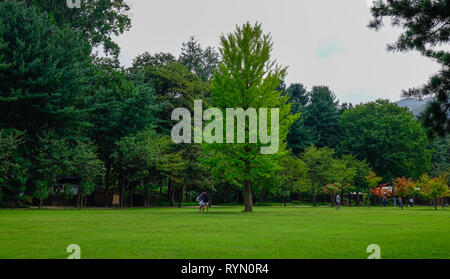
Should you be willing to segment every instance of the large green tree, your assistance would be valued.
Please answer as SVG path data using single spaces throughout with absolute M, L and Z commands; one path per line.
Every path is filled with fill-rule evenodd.
M 369 164 L 364 160 L 359 160 L 353 155 L 343 155 L 341 159 L 349 169 L 350 168 L 354 169 L 355 174 L 351 183 L 353 187 L 352 188 L 356 193 L 356 205 L 360 205 L 360 193 L 368 193 L 370 189 L 367 183 L 366 176 L 370 175 L 371 168 Z
M 308 171 L 308 175 L 311 182 L 305 185 L 302 190 L 306 191 L 311 193 L 313 198 L 313 205 L 316 206 L 317 204 L 317 195 L 322 192 L 323 187 L 327 184 L 337 182 L 334 176 L 334 170 L 333 168 L 335 163 L 333 158 L 334 150 L 327 147 L 319 148 L 314 146 L 310 146 L 304 152 L 301 157 L 305 163 Z
M 71 161 L 71 149 L 70 144 L 67 140 L 60 137 L 52 131 L 47 131 L 40 137 L 39 144 L 38 153 L 35 159 L 36 163 L 36 171 L 37 173 L 35 182 L 33 181 L 34 187 L 33 196 L 39 200 L 39 207 L 41 208 L 44 200 L 48 198 L 51 192 L 52 187 L 56 184 L 59 178 L 70 175 Z
M 433 151 L 432 160 L 432 166 L 430 174 L 434 176 L 438 176 L 446 174 L 450 174 L 450 135 L 443 138 L 437 137 L 430 142 L 430 146 Z
M 404 52 L 413 50 L 418 51 L 423 55 L 439 63 L 443 67 L 439 72 L 430 77 L 428 83 L 421 87 L 407 90 L 402 93 L 406 96 L 412 96 L 420 98 L 424 96 L 433 96 L 434 98 L 426 110 L 423 116 L 424 124 L 430 128 L 430 135 L 437 134 L 443 136 L 450 132 L 450 54 L 448 46 L 450 38 L 450 2 L 447 0 L 385 0 L 381 1 L 371 9 L 374 19 L 370 22 L 369 27 L 377 30 L 383 26 L 383 19 L 386 17 L 391 17 L 393 26 L 401 26 L 404 30 L 395 43 L 388 45 L 388 51 L 400 51 Z
M 96 146 L 90 141 L 77 141 L 71 150 L 70 167 L 70 172 L 77 177 L 80 182 L 78 188 L 77 203 L 80 208 L 85 207 L 87 202 L 87 196 L 93 193 L 95 188 L 96 182 L 101 181 L 104 171 L 104 166 L 102 161 L 98 157 L 96 150 Z
M 25 141 L 30 153 L 37 147 L 38 135 L 46 130 L 53 129 L 56 133 L 74 137 L 79 136 L 82 130 L 86 128 L 85 97 L 90 80 L 88 75 L 91 63 L 91 48 L 87 41 L 80 38 L 76 32 L 66 27 L 59 27 L 52 23 L 48 15 L 38 13 L 34 7 L 27 7 L 22 1 L 1 1 L 0 6 L 0 66 L 0 125 L 6 128 L 12 128 L 26 132 Z
M 121 194 L 121 205 L 123 208 L 125 201 L 125 194 L 129 189 L 130 193 L 130 203 L 132 207 L 133 201 L 132 196 L 135 189 L 139 187 L 144 194 L 148 196 L 155 183 L 161 182 L 158 178 L 162 175 L 176 181 L 180 181 L 181 171 L 185 168 L 185 164 L 182 160 L 182 152 L 173 149 L 173 144 L 169 137 L 157 134 L 153 129 L 146 129 L 135 134 L 127 136 L 116 142 L 116 149 L 112 157 L 114 159 L 119 182 L 119 187 Z
M 97 151 L 105 165 L 106 171 L 104 180 L 107 192 L 110 188 L 115 186 L 114 180 L 112 176 L 114 167 L 113 161 L 111 157 L 115 150 L 115 142 L 126 136 L 133 134 L 150 127 L 156 128 L 161 122 L 158 113 L 163 109 L 163 104 L 157 102 L 157 98 L 151 83 L 145 82 L 143 76 L 138 72 L 128 72 L 117 65 L 113 59 L 97 59 L 94 65 L 92 75 L 94 86 L 90 87 L 88 100 L 87 103 L 89 115 L 89 122 L 93 124 L 89 131 L 89 135 L 98 147 Z M 109 197 L 106 198 L 105 206 L 109 202 Z
M 130 8 L 125 0 L 102 0 L 80 1 L 82 7 L 78 8 L 74 7 L 69 7 L 66 0 L 22 0 L 28 4 L 35 6 L 40 12 L 47 13 L 50 19 L 60 27 L 67 26 L 79 33 L 81 37 L 86 38 L 93 47 L 101 46 L 106 54 L 110 54 L 116 57 L 120 54 L 120 49 L 118 45 L 111 37 L 117 36 L 128 30 L 131 26 L 131 20 L 128 12 Z
M 354 108 L 345 111 L 339 120 L 340 128 L 345 136 L 342 140 L 340 147 L 341 153 L 348 154 L 354 154 L 358 159 L 362 160 L 366 159 L 377 174 L 383 177 L 385 181 L 390 181 L 396 177 L 406 176 L 417 178 L 430 168 L 431 152 L 428 148 L 428 140 L 424 129 L 421 125 L 408 110 L 386 100 L 377 100 L 377 101 L 359 105 Z
M 306 163 L 299 158 L 298 158 L 293 154 L 289 153 L 284 156 L 282 163 L 282 169 L 280 172 L 280 177 L 282 185 L 280 195 L 285 206 L 292 193 L 300 192 L 302 188 L 303 188 L 311 182 L 308 175 L 308 169 Z
M 23 133 L 16 130 L 0 130 L 0 205 L 2 200 L 9 201 L 12 205 L 14 207 L 20 194 L 25 192 L 25 187 L 28 177 L 27 169 L 29 166 L 29 161 L 19 155 L 19 149 L 23 141 Z
M 327 146 L 333 148 L 336 146 L 339 140 L 338 114 L 338 102 L 333 92 L 327 86 L 314 86 L 310 93 L 310 102 L 307 107 L 307 111 L 305 115 L 304 123 L 310 132 L 313 139 L 313 144 L 319 147 Z
M 131 76 L 138 76 L 143 84 L 153 87 L 155 95 L 159 104 L 163 105 L 163 109 L 159 113 L 159 118 L 164 120 L 156 131 L 168 134 L 173 125 L 170 120 L 172 111 L 179 107 L 193 109 L 194 99 L 202 99 L 210 90 L 209 84 L 203 81 L 195 74 L 191 72 L 182 64 L 176 61 L 171 54 L 163 53 L 152 54 L 145 53 L 136 57 L 132 66 L 129 70 Z
M 275 65 L 271 60 L 270 55 L 272 48 L 271 36 L 264 34 L 259 23 L 254 24 L 247 23 L 242 26 L 237 26 L 233 33 L 221 36 L 221 43 L 220 52 L 222 61 L 219 65 L 218 70 L 213 78 L 212 102 L 214 107 L 221 109 L 224 116 L 226 108 L 241 108 L 245 110 L 252 108 L 279 108 L 279 151 L 274 154 L 260 154 L 262 144 L 259 139 L 256 143 L 249 143 L 248 133 L 250 129 L 247 120 L 245 126 L 246 143 L 238 144 L 223 144 L 219 143 L 204 145 L 208 163 L 212 170 L 214 175 L 226 179 L 236 185 L 243 186 L 244 194 L 245 212 L 253 212 L 252 185 L 255 180 L 271 175 L 274 170 L 280 169 L 280 161 L 286 146 L 285 140 L 290 127 L 299 115 L 290 115 L 290 105 L 287 97 L 280 97 L 280 93 L 277 89 L 285 74 L 285 69 Z
M 287 137 L 288 147 L 294 154 L 298 154 L 302 152 L 309 146 L 315 143 L 313 136 L 312 130 L 305 123 L 307 112 L 307 106 L 309 103 L 309 93 L 303 85 L 299 83 L 294 83 L 287 88 L 283 94 L 289 96 L 289 99 L 292 104 L 291 109 L 291 114 L 301 113 L 301 115 L 291 127 Z
M 194 100 L 202 98 L 207 106 L 209 102 L 206 98 L 210 91 L 210 87 L 209 82 L 201 78 L 203 72 L 212 70 L 203 68 L 206 64 L 202 62 L 196 64 L 199 68 L 194 69 L 192 65 L 187 61 L 199 59 L 203 61 L 206 50 L 199 52 L 185 50 L 186 54 L 177 61 L 173 55 L 169 53 L 161 53 L 151 54 L 146 52 L 138 56 L 134 59 L 133 66 L 129 69 L 130 75 L 139 77 L 140 84 L 154 87 L 155 104 L 159 105 L 158 114 L 158 120 L 154 127 L 158 133 L 169 134 L 170 130 L 174 125 L 170 119 L 172 111 L 177 108 L 186 108 L 193 109 Z M 177 198 L 179 206 L 184 198 L 186 190 L 197 189 L 207 181 L 208 179 L 203 168 L 199 165 L 198 158 L 201 153 L 198 148 L 185 144 L 176 145 L 174 152 L 183 152 L 183 160 L 187 163 L 181 175 L 171 176 L 169 172 L 166 176 L 168 179 L 167 199 L 172 205 Z M 183 183 L 179 183 L 180 180 L 186 181 Z M 179 62 L 183 59 L 183 63 Z
M 182 44 L 181 54 L 179 58 L 179 62 L 186 66 L 191 72 L 195 73 L 198 77 L 204 81 L 208 80 L 212 77 L 215 70 L 216 70 L 219 58 L 219 54 L 211 47 L 207 47 L 203 49 L 196 39 L 192 36 L 188 41 Z

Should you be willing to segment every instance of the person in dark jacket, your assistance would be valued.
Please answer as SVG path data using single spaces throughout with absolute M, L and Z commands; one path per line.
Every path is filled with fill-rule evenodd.
M 205 211 L 205 206 L 207 210 L 207 214 L 209 211 L 209 196 L 206 192 L 202 192 L 200 196 L 197 198 L 199 203 L 200 208 L 199 209 L 200 213 L 202 210 L 204 214 Z

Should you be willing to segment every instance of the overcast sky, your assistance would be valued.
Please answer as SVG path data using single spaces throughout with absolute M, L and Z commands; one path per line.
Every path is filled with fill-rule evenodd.
M 402 89 L 421 85 L 435 72 L 439 70 L 439 65 L 414 52 L 406 53 L 386 53 L 386 44 L 395 41 L 401 30 L 390 27 L 390 21 L 386 21 L 386 26 L 377 32 L 366 27 L 371 18 L 367 0 L 126 0 L 131 6 L 132 29 L 116 39 L 122 49 L 121 62 L 128 67 L 135 56 L 146 51 L 153 53 L 162 51 L 171 53 L 178 57 L 182 43 L 188 40 L 190 36 L 195 36 L 202 46 L 219 46 L 219 36 L 233 31 L 237 23 L 241 25 L 247 21 L 253 22 L 260 21 L 265 33 L 271 32 L 274 45 L 272 57 L 284 66 L 289 66 L 286 83 L 299 82 L 310 88 L 315 85 L 328 85 L 342 102 L 360 103 L 385 98 L 395 101 L 400 99 Z

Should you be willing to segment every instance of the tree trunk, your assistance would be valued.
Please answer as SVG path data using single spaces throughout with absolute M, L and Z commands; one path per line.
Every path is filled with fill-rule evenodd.
M 357 194 L 356 199 L 356 206 L 359 206 L 360 202 L 359 192 L 356 192 L 356 196 Z
M 316 195 L 315 191 L 312 192 L 313 201 L 313 205 L 315 208 L 317 204 L 316 201 Z
M 125 198 L 124 199 L 125 193 L 125 184 L 123 180 L 121 183 L 121 188 L 120 203 L 120 207 L 123 208 L 124 208 L 124 204 Z
M 174 197 L 175 193 L 172 181 L 171 180 L 169 176 L 168 181 L 168 197 L 171 208 L 174 204 Z
M 134 186 L 130 187 L 130 207 L 133 208 L 133 201 L 134 187 L 132 187 Z
M 143 194 L 143 207 L 146 208 L 147 208 L 149 195 L 148 190 L 146 187 Z
M 79 209 L 80 207 L 81 193 L 79 188 L 78 191 L 78 192 L 76 205 Z
M 171 189 L 172 191 L 171 187 L 170 178 L 167 178 L 167 186 L 168 184 L 167 193 L 167 200 L 170 204 L 171 194 Z
M 111 169 L 111 165 L 110 160 L 107 160 L 106 163 L 105 184 L 105 188 L 104 197 L 105 207 L 108 207 L 109 193 L 110 185 Z
M 244 196 L 245 212 L 252 212 L 253 210 L 252 196 L 251 187 L 251 181 L 249 180 L 245 180 L 244 183 Z
M 172 189 L 170 201 L 170 206 L 173 207 L 175 202 L 175 191 L 176 190 Z
M 184 187 L 182 184 L 179 191 L 179 195 L 178 208 L 181 208 L 182 202 L 183 204 L 184 196 Z

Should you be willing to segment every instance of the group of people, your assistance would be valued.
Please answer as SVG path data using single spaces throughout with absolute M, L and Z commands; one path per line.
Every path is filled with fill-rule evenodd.
M 394 198 L 394 206 L 395 208 L 398 204 L 398 208 L 399 206 L 402 210 L 403 208 L 403 201 L 402 197 L 397 197 L 399 198 Z M 414 201 L 412 197 L 407 201 L 409 202 L 409 206 L 412 207 L 414 206 Z
M 205 207 L 208 214 L 209 211 L 210 205 L 210 199 L 208 193 L 207 194 L 204 190 L 199 196 L 197 196 L 196 200 L 199 204 L 199 212 L 205 212 Z M 336 197 L 335 209 L 340 211 L 341 202 L 341 198 L 339 194 L 337 194 Z M 403 209 L 403 204 L 402 199 L 403 198 L 399 197 L 398 198 L 394 198 L 394 207 L 397 206 L 397 202 L 398 202 L 398 206 Z M 409 205 L 411 208 L 414 204 L 413 198 L 409 198 Z M 386 198 L 383 198 L 382 205 L 384 207 L 386 206 L 386 202 L 387 202 Z
M 205 212 L 205 206 L 208 214 L 209 211 L 210 203 L 210 199 L 208 193 L 207 194 L 204 190 L 199 196 L 197 196 L 196 200 L 199 204 L 199 212 Z
M 394 198 L 394 207 L 398 206 L 403 209 L 403 201 L 401 197 L 397 197 L 399 198 Z M 340 210 L 341 200 L 341 198 L 339 194 L 338 195 L 337 193 L 335 202 L 336 201 L 335 205 L 336 210 Z M 409 206 L 412 207 L 413 207 L 414 203 L 413 197 L 408 200 L 409 202 Z M 387 199 L 385 198 L 383 198 L 382 203 L 382 207 L 386 207 Z

